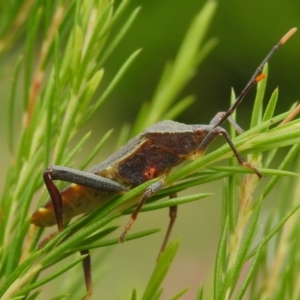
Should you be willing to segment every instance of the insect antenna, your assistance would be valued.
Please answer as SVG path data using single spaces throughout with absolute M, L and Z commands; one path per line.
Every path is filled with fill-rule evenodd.
M 236 99 L 232 106 L 224 114 L 220 119 L 214 126 L 215 127 L 221 126 L 234 111 L 241 102 L 250 89 L 260 81 L 266 77 L 266 75 L 262 73 L 263 68 L 266 63 L 278 49 L 281 46 L 297 31 L 297 28 L 293 28 L 288 31 L 272 49 L 265 58 L 256 70 L 252 76 L 250 80 L 240 94 Z

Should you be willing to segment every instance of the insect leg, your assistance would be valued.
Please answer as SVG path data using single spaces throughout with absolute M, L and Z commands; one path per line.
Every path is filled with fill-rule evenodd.
M 43 175 L 44 181 L 49 193 L 51 199 L 53 204 L 56 219 L 59 232 L 63 230 L 63 220 L 62 216 L 63 212 L 62 205 L 62 200 L 61 195 L 55 184 L 53 183 L 53 179 L 51 175 L 51 170 L 52 169 L 48 168 L 44 171 Z M 82 254 L 80 255 L 87 255 L 83 260 L 82 265 L 83 263 L 83 268 L 86 286 L 87 293 L 85 297 L 84 298 L 85 300 L 89 299 L 92 293 L 91 267 L 90 255 L 88 250 L 83 250 L 79 252 Z M 52 234 L 50 238 L 51 239 L 54 235 Z
M 108 179 L 89 172 L 84 172 L 64 167 L 56 166 L 49 166 L 44 172 L 43 177 L 51 199 L 53 204 L 56 219 L 59 232 L 63 230 L 63 219 L 62 198 L 60 193 L 56 186 L 53 182 L 53 180 L 61 180 L 70 182 L 93 188 L 102 190 L 106 191 L 117 192 L 126 191 L 127 189 L 121 185 L 113 181 Z M 85 279 L 87 293 L 83 299 L 85 300 L 89 299 L 92 294 L 91 264 L 90 255 L 89 250 L 80 251 L 81 255 L 87 255 L 83 260 L 83 268 Z
M 51 173 L 51 169 L 47 168 L 44 172 L 43 174 L 43 178 L 53 204 L 54 211 L 57 224 L 59 232 L 63 230 L 63 220 L 62 216 L 63 212 L 62 206 L 63 207 L 61 195 L 55 184 L 53 183 Z
M 63 217 L 62 219 L 63 211 L 62 207 L 63 207 L 61 195 L 55 184 L 54 185 L 53 180 L 60 180 L 78 184 L 88 187 L 101 190 L 113 192 L 118 193 L 116 192 L 127 191 L 127 189 L 118 183 L 114 181 L 97 175 L 89 172 L 85 172 L 69 168 L 58 166 L 50 166 L 44 171 L 43 175 L 44 181 L 47 188 L 53 204 L 56 219 L 59 232 L 63 229 Z
M 253 165 L 245 161 L 245 160 L 238 151 L 235 147 L 229 135 L 225 129 L 219 126 L 214 128 L 210 131 L 202 142 L 199 147 L 199 152 L 203 151 L 204 152 L 208 146 L 215 137 L 217 135 L 221 135 L 224 137 L 231 148 L 238 161 L 238 163 L 251 170 L 255 172 L 259 178 L 262 178 L 263 176 Z
M 127 189 L 118 183 L 114 181 L 90 172 L 86 172 L 70 168 L 59 166 L 51 165 L 44 171 L 47 171 L 51 180 L 60 180 L 78 184 L 83 186 L 110 192 L 115 192 L 115 193 L 123 191 L 127 191 Z
M 122 243 L 125 241 L 125 237 L 128 231 L 131 227 L 133 223 L 136 219 L 141 209 L 146 202 L 148 198 L 149 198 L 156 192 L 160 190 L 163 186 L 163 180 L 159 180 L 161 181 L 156 182 L 148 187 L 144 193 L 141 200 L 135 210 L 132 214 L 123 232 L 120 237 L 119 241 Z
M 168 228 L 162 244 L 157 260 L 158 260 L 160 256 L 164 251 L 168 243 L 169 238 L 171 234 L 172 229 L 176 219 L 177 215 L 178 206 L 177 205 L 175 206 L 170 206 L 169 209 L 169 217 L 170 219 Z M 175 194 L 170 195 L 170 198 L 177 198 L 177 193 L 173 193 Z
M 86 300 L 90 298 L 92 294 L 92 287 L 91 268 L 91 263 L 90 254 L 89 250 L 81 250 L 80 253 L 82 255 L 87 255 L 82 262 L 83 266 L 85 281 L 87 293 L 83 300 Z

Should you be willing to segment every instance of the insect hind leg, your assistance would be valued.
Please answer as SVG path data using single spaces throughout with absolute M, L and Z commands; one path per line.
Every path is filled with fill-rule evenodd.
M 86 290 L 86 294 L 83 298 L 82 300 L 86 300 L 90 299 L 91 296 L 93 291 L 92 287 L 91 268 L 91 261 L 90 254 L 89 250 L 81 250 L 80 253 L 82 256 L 86 255 L 82 262 L 85 280 Z
M 59 232 L 63 230 L 63 216 L 62 218 L 63 212 L 63 207 L 62 198 L 60 193 L 58 189 L 54 183 L 51 177 L 51 170 L 52 169 L 48 168 L 44 170 L 43 176 L 44 182 L 46 186 L 53 204 L 54 211 L 58 229 Z
M 63 206 L 61 194 L 56 186 L 53 182 L 52 173 L 53 169 L 47 168 L 43 174 L 44 181 L 49 193 L 53 205 L 56 221 L 57 221 L 58 231 L 60 232 L 64 229 L 63 222 Z M 91 262 L 89 250 L 80 250 L 81 256 L 86 255 L 82 262 L 85 280 L 86 288 L 86 294 L 82 300 L 87 300 L 91 298 L 92 292 L 91 264 Z M 47 238 L 41 243 L 44 243 L 38 246 L 41 247 L 47 242 L 54 237 L 58 233 L 54 233 Z

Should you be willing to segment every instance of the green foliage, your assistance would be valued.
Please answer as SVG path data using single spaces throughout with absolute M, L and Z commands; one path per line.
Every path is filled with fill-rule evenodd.
M 16 60 L 7 101 L 8 105 L 8 146 L 12 162 L 7 173 L 0 204 L 1 219 L 0 236 L 0 299 L 36 299 L 43 287 L 70 270 L 76 270 L 76 277 L 83 275 L 75 268 L 85 257 L 75 255 L 79 250 L 105 248 L 118 243 L 115 220 L 122 215 L 130 214 L 134 208 L 128 208 L 155 179 L 144 183 L 120 197 L 115 197 L 93 212 L 74 221 L 39 250 L 38 245 L 43 231 L 30 224 L 31 202 L 37 192 L 39 200 L 38 207 L 45 202 L 48 196 L 42 183 L 41 171 L 49 164 L 72 166 L 76 153 L 85 146 L 90 136 L 90 131 L 81 137 L 79 130 L 89 122 L 109 97 L 141 51 L 137 49 L 128 57 L 111 78 L 106 79 L 105 63 L 114 53 L 139 12 L 139 8 L 130 11 L 126 0 L 117 5 L 110 1 L 36 1 L 24 0 L 9 4 L 1 11 L 0 26 L 0 55 L 4 56 L 23 37 L 25 41 L 22 51 Z M 165 181 L 166 187 L 151 198 L 141 211 L 149 211 L 186 203 L 209 197 L 211 193 L 202 193 L 168 199 L 168 195 L 220 179 L 224 181 L 221 233 L 215 263 L 213 291 L 215 299 L 242 299 L 247 292 L 250 299 L 267 299 L 299 298 L 299 292 L 296 288 L 299 262 L 298 248 L 300 239 L 296 216 L 300 207 L 298 185 L 300 134 L 300 124 L 298 119 L 292 121 L 287 118 L 299 108 L 294 106 L 287 112 L 274 115 L 278 94 L 278 88 L 273 92 L 264 111 L 262 106 L 267 80 L 258 83 L 250 129 L 233 139 L 234 144 L 241 153 L 248 154 L 247 161 L 256 166 L 267 177 L 262 180 L 268 183 L 257 188 L 259 181 L 256 175 L 240 166 L 232 158 L 229 167 L 215 164 L 234 155 L 227 144 L 173 172 Z M 157 121 L 176 117 L 194 101 L 192 96 L 181 96 L 182 92 L 195 73 L 197 68 L 215 44 L 215 39 L 203 42 L 216 8 L 215 1 L 208 1 L 192 21 L 174 61 L 166 66 L 151 101 L 142 107 L 131 129 L 124 127 L 118 143 L 122 144 L 130 137 Z M 163 283 L 179 246 L 179 238 L 168 246 L 157 262 L 141 297 L 134 288 L 130 299 L 160 299 L 163 292 Z M 277 210 L 262 219 L 262 207 L 266 198 L 282 177 L 286 187 L 278 197 L 280 204 Z M 110 137 L 112 131 L 102 132 L 98 133 L 100 140 L 85 160 L 78 164 L 80 169 L 86 168 Z M 57 300 L 77 293 L 78 285 L 74 280 L 66 290 L 55 290 Z M 127 241 L 144 238 L 160 230 L 151 228 L 134 234 L 128 234 Z M 196 299 L 204 299 L 208 289 L 205 284 L 200 284 Z M 278 150 L 285 147 L 288 151 L 278 165 L 276 158 Z M 180 299 L 189 289 L 173 290 L 173 299 Z M 91 270 L 93 277 L 101 273 L 105 257 L 98 261 L 100 268 Z M 22 122 L 19 122 L 16 107 L 22 103 Z M 22 80 L 23 100 L 18 94 Z M 296 167 L 288 168 L 295 160 Z M 232 102 L 236 98 L 232 92 Z M 16 127 L 20 133 L 16 135 Z
M 158 299 L 160 294 L 162 292 L 160 287 L 166 275 L 171 264 L 178 249 L 180 241 L 178 240 L 175 242 L 173 242 L 169 244 L 169 246 L 165 249 L 164 253 L 161 254 L 156 265 L 150 278 L 148 284 L 142 297 L 142 300 Z

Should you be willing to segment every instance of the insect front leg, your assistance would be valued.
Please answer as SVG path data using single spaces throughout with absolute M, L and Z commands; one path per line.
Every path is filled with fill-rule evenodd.
M 231 148 L 238 161 L 239 164 L 255 172 L 259 178 L 262 178 L 263 176 L 254 166 L 246 161 L 245 160 L 238 151 L 235 147 L 229 135 L 225 129 L 219 126 L 213 128 L 212 129 L 206 136 L 203 140 L 198 149 L 199 149 L 200 152 L 204 152 L 209 145 L 214 139 L 216 136 L 221 135 L 224 137 Z

